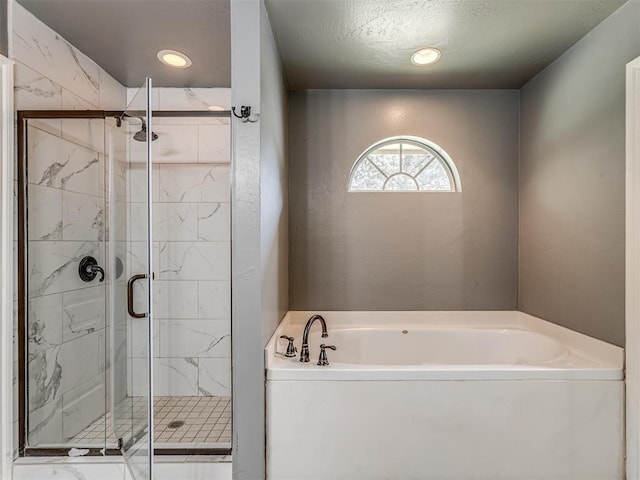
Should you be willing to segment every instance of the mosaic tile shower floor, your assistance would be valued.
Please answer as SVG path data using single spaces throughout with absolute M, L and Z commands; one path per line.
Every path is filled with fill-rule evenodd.
M 174 396 L 172 397 L 155 397 L 154 402 L 154 437 L 158 448 L 230 448 L 231 436 L 231 397 L 216 397 Z M 109 433 L 106 438 L 108 447 L 117 444 L 117 439 L 111 428 L 112 422 L 111 411 L 104 416 L 98 419 L 72 439 L 71 444 L 90 446 L 96 444 L 102 445 L 105 437 L 105 425 Z M 123 404 L 128 412 L 124 411 L 118 416 L 121 418 L 145 419 L 146 415 L 146 397 L 137 397 Z

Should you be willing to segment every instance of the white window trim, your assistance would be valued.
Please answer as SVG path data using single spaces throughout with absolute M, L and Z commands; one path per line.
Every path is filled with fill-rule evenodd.
M 456 165 L 446 151 L 436 143 L 424 138 L 413 136 L 404 135 L 385 138 L 379 141 L 370 146 L 358 156 L 351 169 L 348 178 L 347 191 L 350 193 L 363 193 L 367 194 L 376 193 L 419 193 L 423 194 L 428 193 L 451 193 L 462 192 L 462 182 Z M 352 178 L 359 164 L 371 153 L 387 144 L 397 142 L 401 143 L 402 141 L 416 143 L 433 152 L 437 158 L 443 161 L 445 169 L 450 173 L 453 189 L 445 191 L 443 190 L 351 190 Z

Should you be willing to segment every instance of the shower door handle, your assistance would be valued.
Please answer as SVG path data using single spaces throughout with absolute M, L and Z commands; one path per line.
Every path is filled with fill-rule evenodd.
M 137 274 L 130 277 L 127 284 L 127 300 L 128 314 L 133 318 L 144 318 L 148 315 L 145 313 L 136 313 L 134 310 L 134 304 L 133 287 L 135 282 L 147 278 L 147 274 Z

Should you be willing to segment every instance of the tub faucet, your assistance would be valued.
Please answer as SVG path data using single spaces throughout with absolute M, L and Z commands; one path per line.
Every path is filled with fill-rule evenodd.
M 305 326 L 303 334 L 302 344 L 300 356 L 300 362 L 309 362 L 309 355 L 308 338 L 310 330 L 315 320 L 319 320 L 321 324 L 322 330 L 322 337 L 324 338 L 328 337 L 327 328 L 326 323 L 324 319 L 321 315 L 313 315 L 308 321 Z

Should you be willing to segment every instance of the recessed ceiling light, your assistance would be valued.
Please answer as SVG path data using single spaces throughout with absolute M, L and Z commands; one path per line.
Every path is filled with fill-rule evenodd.
M 414 52 L 411 58 L 411 62 L 415 65 L 420 66 L 426 65 L 434 63 L 440 59 L 441 53 L 438 49 L 429 47 L 430 48 L 423 48 Z
M 216 105 L 212 105 L 207 108 L 211 111 L 224 111 L 225 109 L 226 108 Z
M 158 59 L 165 64 L 177 68 L 187 68 L 191 66 L 192 62 L 190 58 L 186 55 L 180 52 L 173 50 L 160 50 L 157 55 Z

